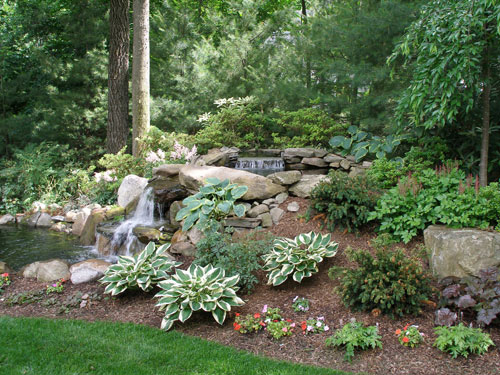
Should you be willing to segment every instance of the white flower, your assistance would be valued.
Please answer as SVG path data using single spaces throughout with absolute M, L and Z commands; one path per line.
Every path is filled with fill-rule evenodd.
M 324 316 L 321 316 L 317 318 L 317 320 L 322 321 L 324 321 L 325 317 L 324 319 Z
M 298 296 L 294 296 L 296 297 L 293 299 L 293 303 L 294 301 L 295 303 L 298 298 Z
M 329 330 L 329 326 L 325 325 L 324 330 L 324 331 L 328 331 Z
M 197 120 L 196 121 L 201 123 L 203 122 L 207 122 L 210 118 L 211 114 L 210 112 L 207 112 L 199 116 Z
M 322 325 L 322 324 L 319 320 L 316 324 L 317 327 L 321 327 Z

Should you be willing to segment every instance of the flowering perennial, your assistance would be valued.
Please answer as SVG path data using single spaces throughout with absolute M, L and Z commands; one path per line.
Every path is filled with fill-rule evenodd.
M 407 324 L 402 330 L 398 329 L 394 332 L 398 337 L 399 342 L 404 346 L 415 347 L 419 345 L 424 339 L 424 334 L 418 331 L 418 325 L 411 325 Z

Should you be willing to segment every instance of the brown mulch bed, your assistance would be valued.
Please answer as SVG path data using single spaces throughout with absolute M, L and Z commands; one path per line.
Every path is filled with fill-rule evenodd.
M 251 295 L 242 296 L 246 304 L 231 313 L 223 326 L 219 326 L 208 314 L 196 314 L 184 324 L 175 324 L 175 330 L 269 357 L 359 373 L 376 374 L 447 374 L 476 374 L 487 375 L 500 374 L 500 330 L 497 326 L 487 329 L 496 345 L 486 355 L 455 359 L 431 346 L 435 338 L 433 331 L 434 307 L 426 306 L 421 316 L 392 319 L 386 316 L 376 316 L 369 313 L 353 313 L 344 306 L 340 298 L 334 291 L 335 284 L 327 275 L 328 269 L 334 265 L 345 265 L 349 263 L 343 252 L 348 247 L 370 249 L 370 240 L 376 236 L 372 230 L 356 234 L 335 231 L 332 236 L 339 244 L 339 254 L 321 264 L 319 273 L 299 284 L 289 281 L 278 287 L 267 286 L 261 274 L 261 282 Z M 247 313 L 260 312 L 265 304 L 271 307 L 281 307 L 285 317 L 297 322 L 310 318 L 324 316 L 331 330 L 337 329 L 352 318 L 370 325 L 378 323 L 383 343 L 383 349 L 370 350 L 357 353 L 352 363 L 343 361 L 344 352 L 325 348 L 324 341 L 331 333 L 303 335 L 298 332 L 279 341 L 272 340 L 264 333 L 243 335 L 233 331 L 234 312 Z M 91 321 L 98 320 L 131 322 L 159 327 L 163 314 L 154 307 L 153 293 L 128 293 L 117 298 L 102 298 L 82 308 L 71 308 L 68 313 L 60 313 L 58 304 L 49 307 L 39 303 L 9 306 L 2 300 L 15 293 L 43 289 L 45 285 L 32 280 L 24 279 L 13 276 L 13 282 L 1 297 L 0 315 L 82 319 Z M 309 202 L 299 198 L 289 198 L 281 207 L 285 209 L 288 203 L 296 200 L 300 206 L 299 213 L 286 213 L 279 225 L 272 228 L 271 232 L 275 235 L 293 237 L 299 233 L 320 230 L 320 220 L 305 222 L 302 218 Z M 417 324 L 426 337 L 426 341 L 417 348 L 410 349 L 400 345 L 394 333 L 396 329 L 401 328 L 408 323 Z M 54 297 L 60 302 L 77 292 L 102 295 L 104 287 L 97 282 L 77 285 L 67 284 L 63 293 Z M 295 313 L 291 307 L 294 296 L 306 297 L 311 303 L 311 309 L 305 313 Z M 421 246 L 421 238 L 404 247 L 409 253 Z

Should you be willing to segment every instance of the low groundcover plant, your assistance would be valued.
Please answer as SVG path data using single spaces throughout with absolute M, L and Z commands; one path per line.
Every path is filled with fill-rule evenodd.
M 160 299 L 156 305 L 165 310 L 165 316 L 162 321 L 161 328 L 166 330 L 170 329 L 175 321 L 184 322 L 191 317 L 193 312 L 201 310 L 211 312 L 215 320 L 222 325 L 226 317 L 227 312 L 230 311 L 232 306 L 240 306 L 245 303 L 235 294 L 238 289 L 239 276 L 226 277 L 223 269 L 213 267 L 211 264 L 204 267 L 192 264 L 187 270 L 176 269 L 175 273 L 172 277 L 165 281 L 160 282 L 159 286 L 162 290 L 154 296 Z
M 404 346 L 412 347 L 412 348 L 417 346 L 424 341 L 424 337 L 423 339 L 424 334 L 419 331 L 417 325 L 411 325 L 407 324 L 403 329 L 398 329 L 394 332 L 398 337 L 399 342 Z
M 440 327 L 434 327 L 435 331 L 438 336 L 434 343 L 435 347 L 444 352 L 449 352 L 454 359 L 461 355 L 467 358 L 469 354 L 476 354 L 481 355 L 487 352 L 489 347 L 494 345 L 494 344 L 489 334 L 483 332 L 478 328 L 466 327 L 461 323 L 457 326 L 448 327 L 444 326 Z
M 305 312 L 309 310 L 309 305 L 310 305 L 309 301 L 305 298 L 296 296 L 293 300 L 292 307 L 295 312 Z
M 66 280 L 62 279 L 61 279 L 56 282 L 46 286 L 46 294 L 57 293 L 62 293 L 64 289 L 64 284 Z

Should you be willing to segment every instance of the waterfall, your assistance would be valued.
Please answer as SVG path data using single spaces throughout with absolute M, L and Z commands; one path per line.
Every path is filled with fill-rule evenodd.
M 284 160 L 282 158 L 274 157 L 242 157 L 236 162 L 235 169 L 245 170 L 250 172 L 263 175 L 267 175 L 275 172 L 284 170 L 285 166 Z
M 153 188 L 148 188 L 143 191 L 140 197 L 135 211 L 132 217 L 122 222 L 117 228 L 114 233 L 111 242 L 111 249 L 116 252 L 123 246 L 125 249 L 125 255 L 131 255 L 133 251 L 134 247 L 136 247 L 140 244 L 133 232 L 134 228 L 139 225 L 143 226 L 154 225 L 154 210 L 155 206 L 154 199 L 154 193 Z

